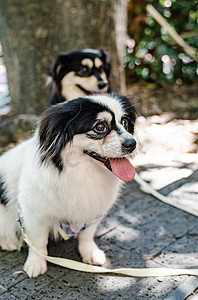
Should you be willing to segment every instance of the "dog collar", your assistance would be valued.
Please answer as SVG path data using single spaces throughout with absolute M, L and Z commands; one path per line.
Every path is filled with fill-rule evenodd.
M 64 239 L 67 239 L 75 235 L 84 230 L 93 224 L 94 224 L 102 220 L 103 216 L 104 215 L 100 215 L 98 216 L 90 222 L 89 223 L 85 223 L 82 225 L 78 225 L 71 223 L 67 222 L 61 222 L 60 225 L 59 232 Z

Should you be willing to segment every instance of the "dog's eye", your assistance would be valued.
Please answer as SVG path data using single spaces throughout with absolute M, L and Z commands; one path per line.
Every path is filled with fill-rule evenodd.
M 122 118 L 121 124 L 122 124 L 124 128 L 128 131 L 129 129 L 129 123 L 127 119 L 128 118 Z
M 78 72 L 78 75 L 83 76 L 89 76 L 91 71 L 90 71 L 89 67 L 85 66 L 82 66 Z
M 98 122 L 100 123 L 97 123 L 93 129 L 96 133 L 106 133 L 108 129 L 107 125 L 105 124 L 107 123 L 102 122 Z

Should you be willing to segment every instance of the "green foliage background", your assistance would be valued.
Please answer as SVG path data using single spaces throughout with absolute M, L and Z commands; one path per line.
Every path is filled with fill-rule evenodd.
M 180 46 L 175 43 L 172 39 L 150 15 L 146 11 L 146 6 L 148 3 L 152 4 L 167 21 L 184 39 L 188 44 L 198 49 L 198 13 L 197 0 L 153 0 L 149 1 L 135 0 L 130 0 L 128 7 L 128 33 L 130 38 L 127 42 L 127 47 L 125 60 L 125 64 L 128 80 L 131 82 L 142 80 L 149 82 L 157 83 L 159 85 L 167 83 L 173 83 L 182 84 L 183 82 L 188 83 L 193 83 L 197 77 L 198 73 L 198 67 L 196 62 L 188 56 Z

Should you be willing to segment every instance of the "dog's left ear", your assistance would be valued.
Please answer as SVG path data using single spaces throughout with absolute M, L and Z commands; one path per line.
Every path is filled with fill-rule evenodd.
M 107 79 L 110 75 L 110 57 L 107 51 L 103 49 L 98 50 L 100 51 L 102 58 L 102 62 L 103 60 L 105 72 L 107 76 Z
M 46 71 L 46 75 L 47 75 L 53 78 L 53 80 L 57 80 L 56 79 L 58 76 L 60 72 L 60 70 L 63 65 L 66 66 L 67 64 L 68 58 L 68 54 L 60 54 L 62 55 L 58 55 L 55 60 L 50 67 Z

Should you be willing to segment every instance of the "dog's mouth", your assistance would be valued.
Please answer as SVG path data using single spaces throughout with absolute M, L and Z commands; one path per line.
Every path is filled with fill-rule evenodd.
M 102 163 L 115 175 L 122 180 L 126 182 L 130 181 L 134 178 L 135 174 L 135 169 L 134 167 L 126 157 L 116 158 L 108 158 L 100 156 L 98 153 L 92 151 L 84 150 L 84 153 L 88 155 L 92 158 Z
M 87 95 L 89 95 L 102 94 L 106 93 L 106 92 L 108 88 L 109 87 L 107 87 L 100 91 L 89 91 L 84 88 L 80 85 L 77 84 L 77 87 L 81 90 Z
M 104 92 L 100 91 L 95 92 L 91 91 L 93 92 L 88 92 L 90 96 L 91 95 L 102 94 L 105 92 L 103 91 Z

